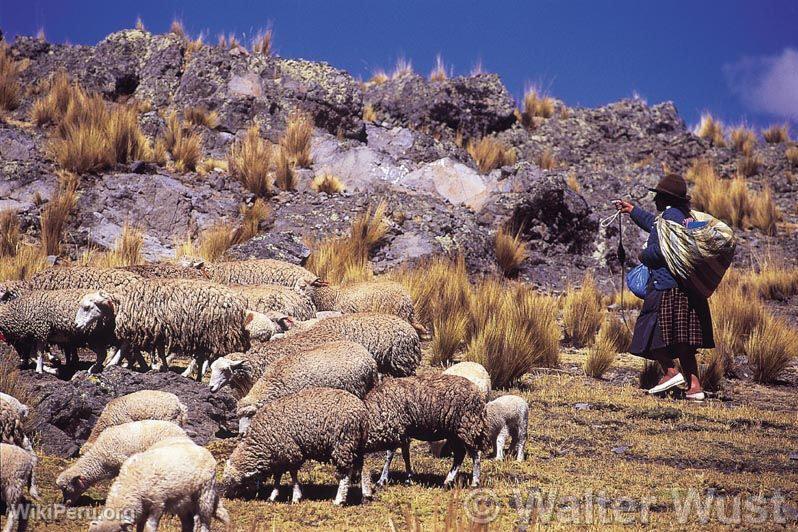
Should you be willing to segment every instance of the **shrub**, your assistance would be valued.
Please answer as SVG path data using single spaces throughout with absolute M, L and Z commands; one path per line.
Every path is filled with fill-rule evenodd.
M 752 196 L 750 204 L 750 212 L 748 216 L 748 220 L 751 226 L 759 229 L 766 234 L 771 235 L 775 235 L 777 231 L 777 223 L 781 218 L 781 213 L 776 205 L 770 188 L 766 187 L 763 191 Z
M 703 389 L 707 391 L 716 391 L 720 389 L 720 385 L 725 373 L 724 359 L 721 353 L 715 350 L 709 350 L 700 354 L 698 358 L 699 380 Z
M 762 131 L 762 136 L 767 143 L 772 144 L 786 143 L 790 141 L 789 130 L 787 124 L 780 125 L 774 125 Z
M 0 257 L 0 280 L 26 280 L 36 273 L 47 267 L 47 258 L 41 246 L 36 246 L 23 244 L 19 244 L 13 255 Z
M 195 171 L 202 154 L 202 143 L 201 136 L 197 133 L 193 131 L 179 120 L 176 113 L 173 111 L 166 117 L 166 128 L 164 138 L 166 148 L 171 154 L 175 162 L 177 172 Z
M 182 21 L 175 19 L 170 24 L 169 32 L 177 36 L 182 39 L 186 39 L 186 33 Z
M 402 57 L 398 58 L 393 71 L 391 74 L 391 78 L 394 79 L 404 76 L 411 75 L 414 73 L 412 63 L 408 60 Z
M 647 390 L 658 384 L 659 380 L 664 374 L 659 364 L 653 361 L 645 360 L 644 365 L 639 376 L 639 387 Z
M 438 54 L 435 61 L 435 65 L 429 76 L 430 81 L 443 81 L 447 79 L 448 75 L 446 70 L 445 65 L 440 54 Z
M 761 155 L 756 154 L 754 155 L 749 155 L 740 157 L 737 162 L 737 174 L 743 177 L 750 177 L 757 174 L 764 163 L 763 159 Z
M 46 85 L 46 94 L 35 101 L 32 107 L 31 114 L 32 121 L 38 126 L 54 123 L 58 123 L 66 113 L 69 102 L 75 98 L 76 92 L 80 90 L 78 87 L 70 84 L 67 74 L 63 71 L 57 71 Z
M 280 141 L 280 145 L 284 148 L 291 163 L 299 167 L 309 167 L 312 162 L 311 151 L 311 142 L 313 130 L 313 123 L 311 117 L 303 113 L 295 112 L 289 116 L 286 129 Z
M 761 383 L 773 383 L 781 377 L 789 364 L 798 354 L 798 334 L 786 323 L 779 319 L 769 316 L 754 329 L 745 344 L 744 349 L 754 374 L 754 380 Z
M 373 105 L 369 103 L 363 107 L 362 119 L 366 122 L 375 122 L 379 119 L 376 111 Z
M 43 209 L 40 218 L 42 245 L 46 255 L 58 255 L 60 251 L 60 244 L 67 218 L 75 207 L 77 202 L 77 192 L 78 180 L 76 175 L 64 172 L 59 175 L 59 189 Z
M 785 152 L 785 156 L 789 163 L 793 166 L 798 166 L 798 146 L 793 146 L 788 148 Z
M 588 349 L 587 356 L 584 362 L 583 369 L 588 376 L 599 379 L 610 368 L 616 356 L 617 351 L 610 340 L 599 335 L 594 344 Z
M 247 190 L 259 197 L 266 197 L 271 196 L 273 179 L 271 171 L 273 152 L 273 148 L 259 136 L 259 129 L 257 125 L 252 125 L 247 131 L 243 139 L 238 140 L 232 145 L 228 155 L 228 164 L 231 174 L 239 180 Z
M 569 173 L 566 179 L 566 184 L 568 188 L 577 193 L 581 193 L 581 186 L 576 175 L 573 173 Z
M 607 345 L 612 346 L 615 353 L 627 352 L 631 345 L 632 337 L 632 333 L 628 327 L 616 316 L 612 315 L 608 315 L 604 320 L 597 335 L 596 342 L 602 341 Z
M 547 147 L 538 155 L 536 159 L 536 163 L 538 167 L 545 170 L 549 170 L 553 169 L 556 165 L 556 159 L 551 149 Z
M 276 152 L 276 156 L 274 160 L 274 180 L 276 185 L 283 190 L 296 190 L 298 180 L 292 164 L 289 159 L 288 155 L 282 145 L 275 148 Z
M 517 158 L 514 148 L 506 146 L 504 143 L 493 137 L 484 137 L 477 141 L 472 141 L 468 143 L 467 150 L 475 162 L 480 172 L 484 174 L 506 165 L 511 165 L 515 164 Z
M 271 28 L 256 34 L 252 42 L 251 48 L 252 54 L 260 54 L 265 56 L 269 56 L 271 52 L 271 46 L 273 33 Z
M 721 147 L 725 146 L 725 137 L 723 127 L 720 121 L 716 120 L 710 113 L 704 113 L 701 117 L 699 125 L 696 131 L 696 135 L 711 142 L 713 145 Z
M 371 78 L 369 79 L 368 83 L 378 85 L 380 85 L 388 81 L 390 78 L 384 70 L 378 70 L 373 73 Z
M 122 267 L 140 264 L 144 262 L 142 254 L 143 244 L 143 235 L 140 230 L 127 224 L 125 224 L 115 242 L 112 250 L 94 256 L 88 255 L 83 261 L 92 265 L 102 267 Z
M 553 98 L 549 97 L 543 97 L 538 94 L 537 90 L 533 88 L 526 91 L 524 95 L 523 108 L 521 115 L 521 121 L 524 126 L 528 128 L 535 128 L 539 123 L 539 119 L 545 119 L 553 116 L 555 108 L 555 102 Z
M 20 230 L 19 217 L 17 212 L 12 210 L 5 210 L 0 213 L 0 258 L 9 257 L 14 255 L 20 242 Z
M 606 313 L 601 301 L 601 296 L 597 289 L 592 275 L 586 274 L 583 279 L 581 288 L 577 289 L 569 287 L 563 299 L 563 321 L 566 340 L 576 347 L 586 346 L 592 344 Z
M 185 109 L 183 115 L 184 121 L 190 126 L 204 126 L 211 129 L 216 128 L 219 124 L 219 120 L 218 113 L 214 111 L 209 111 L 207 108 L 199 106 L 190 106 Z
M 505 227 L 501 227 L 497 232 L 494 243 L 494 249 L 497 262 L 505 276 L 511 276 L 516 274 L 520 266 L 528 255 L 526 243 L 521 240 L 521 230 L 517 231 L 513 236 Z
M 756 136 L 754 132 L 744 126 L 739 126 L 731 131 L 730 136 L 731 147 L 745 156 L 748 156 L 752 154 L 757 142 Z
M 6 44 L 0 44 L 0 111 L 11 111 L 17 108 L 19 104 L 20 92 L 20 86 L 18 81 L 19 73 L 19 65 L 9 56 Z
M 266 220 L 271 215 L 271 209 L 262 199 L 257 198 L 251 206 L 242 205 L 240 212 L 242 219 L 241 223 L 232 234 L 231 239 L 231 245 L 237 245 L 250 239 L 258 233 L 260 228 L 260 224 Z
M 327 173 L 322 173 L 315 176 L 312 182 L 311 187 L 318 192 L 323 192 L 329 194 L 341 193 L 344 189 L 343 183 L 337 176 Z

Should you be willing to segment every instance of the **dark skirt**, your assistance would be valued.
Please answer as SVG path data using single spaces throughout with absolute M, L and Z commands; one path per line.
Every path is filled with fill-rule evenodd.
M 686 346 L 696 349 L 714 347 L 714 342 L 711 317 L 707 300 L 703 297 L 691 295 L 679 287 L 661 291 L 651 289 L 647 294 L 636 323 L 630 350 L 632 354 L 652 359 L 651 352 L 657 350 L 668 350 L 672 356 L 676 346 Z

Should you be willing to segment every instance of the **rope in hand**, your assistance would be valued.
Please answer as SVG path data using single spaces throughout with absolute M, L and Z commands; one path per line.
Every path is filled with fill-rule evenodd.
M 619 239 L 617 251 L 617 254 L 620 265 L 621 289 L 620 295 L 621 317 L 624 324 L 628 331 L 631 333 L 631 328 L 630 328 L 626 318 L 624 299 L 625 285 L 625 276 L 624 267 L 626 259 L 626 252 L 623 243 L 623 233 L 621 212 L 617 209 L 616 212 L 600 220 L 599 224 L 601 228 L 609 227 L 615 220 L 617 217 L 619 233 Z

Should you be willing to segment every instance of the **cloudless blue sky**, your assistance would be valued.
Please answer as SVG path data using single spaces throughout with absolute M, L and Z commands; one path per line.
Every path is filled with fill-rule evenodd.
M 689 125 L 696 123 L 702 110 L 709 110 L 730 124 L 744 121 L 759 126 L 789 119 L 798 135 L 798 52 L 798 15 L 798 2 L 791 0 L 576 1 L 556 0 L 518 1 L 474 1 L 284 0 L 280 1 L 160 0 L 0 0 L 0 26 L 7 38 L 44 29 L 49 41 L 94 44 L 110 32 L 131 26 L 139 15 L 150 32 L 165 32 L 174 17 L 182 20 L 190 36 L 203 32 L 215 43 L 217 34 L 235 32 L 245 42 L 262 27 L 273 26 L 275 49 L 281 56 L 323 60 L 365 79 L 377 68 L 390 70 L 399 55 L 411 60 L 417 72 L 428 73 L 438 52 L 456 74 L 467 74 L 479 60 L 486 71 L 497 72 L 517 99 L 527 85 L 534 84 L 570 105 L 597 106 L 637 93 L 651 104 L 672 99 Z M 780 95 L 775 108 L 770 94 Z

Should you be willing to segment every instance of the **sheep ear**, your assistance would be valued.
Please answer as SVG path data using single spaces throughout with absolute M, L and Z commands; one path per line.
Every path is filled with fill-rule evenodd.
M 237 360 L 239 361 L 234 361 L 230 363 L 229 367 L 232 369 L 235 369 L 242 366 L 244 362 L 243 360 Z
M 85 489 L 85 481 L 82 476 L 76 476 L 72 481 L 75 486 L 81 489 Z
M 245 319 L 244 320 L 244 324 L 245 326 L 249 324 L 253 321 L 254 317 L 254 313 L 250 311 L 246 311 Z
M 106 292 L 102 290 L 98 292 L 99 298 L 98 304 L 107 308 L 113 313 L 115 311 L 113 299 L 111 295 Z

